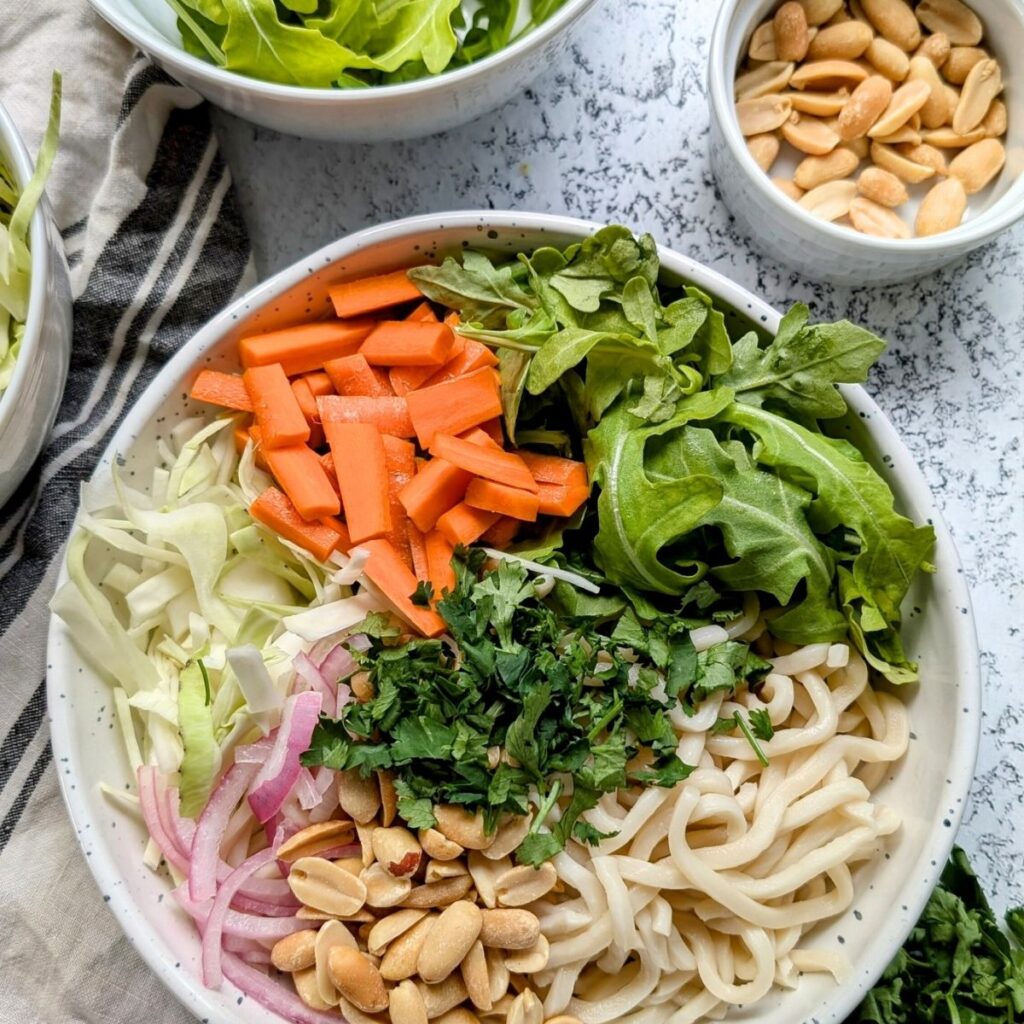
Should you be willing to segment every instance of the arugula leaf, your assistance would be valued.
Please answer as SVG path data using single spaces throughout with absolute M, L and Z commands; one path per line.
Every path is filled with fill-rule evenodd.
M 463 321 L 487 328 L 502 328 L 505 324 L 505 318 L 510 311 L 525 310 L 531 313 L 537 308 L 537 299 L 525 291 L 516 277 L 517 263 L 495 268 L 486 255 L 467 249 L 462 255 L 462 263 L 450 257 L 445 259 L 440 267 L 424 266 L 411 270 L 408 276 L 429 299 L 459 312 Z

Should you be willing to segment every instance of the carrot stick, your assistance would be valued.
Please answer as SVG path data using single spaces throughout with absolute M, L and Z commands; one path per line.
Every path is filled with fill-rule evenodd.
M 276 488 L 270 487 L 261 494 L 248 509 L 252 517 L 291 542 L 307 550 L 319 561 L 324 562 L 334 550 L 350 547 L 344 524 L 337 520 L 326 520 L 322 522 L 306 522 L 299 514 L 286 495 Z
M 415 446 L 410 442 L 383 434 L 383 440 L 388 478 L 388 499 L 392 526 L 388 534 L 388 538 L 410 567 L 414 569 L 409 533 L 410 522 L 407 513 L 398 496 L 403 487 L 412 479 L 416 472 Z
M 267 449 L 307 442 L 310 436 L 310 429 L 281 365 L 275 364 L 249 368 L 244 371 L 243 378 L 252 403 L 256 422 L 260 429 L 263 446 Z
M 391 396 L 395 394 L 389 382 L 387 372 L 370 366 L 361 352 L 335 360 L 331 360 L 325 363 L 325 370 L 339 395 L 379 397 Z
M 522 524 L 520 521 L 504 515 L 480 537 L 481 541 L 490 546 L 502 550 L 507 549 L 515 539 Z
M 405 320 L 424 322 L 439 322 L 439 319 L 429 301 L 424 301 L 409 313 Z
M 430 579 L 425 542 L 425 536 L 415 525 L 412 521 L 407 519 L 407 532 L 413 567 L 417 580 L 425 581 Z
M 320 463 L 316 454 L 309 446 L 303 444 L 267 450 L 264 455 L 271 472 L 300 515 L 307 520 L 314 520 L 329 516 L 336 516 L 341 512 L 338 494 Z
M 399 493 L 399 499 L 405 508 L 411 520 L 420 531 L 425 533 L 431 530 L 442 515 L 462 500 L 472 478 L 471 474 L 441 459 L 433 459 L 421 465 L 415 476 Z
M 452 545 L 440 530 L 433 530 L 425 536 L 425 542 L 428 565 L 428 578 L 432 585 L 435 600 L 439 599 L 447 592 L 454 592 L 456 585 L 456 575 L 451 563 L 455 551 Z
M 324 418 L 324 429 L 334 462 L 344 513 L 352 544 L 360 544 L 364 541 L 386 535 L 392 526 L 388 502 L 388 478 L 383 440 L 379 429 L 372 424 L 329 421 Z
M 442 373 L 446 367 L 461 353 L 465 345 L 465 340 L 459 334 L 453 334 L 454 341 L 449 354 L 449 360 L 439 369 L 434 366 L 407 366 L 393 367 L 389 372 L 390 382 L 396 394 L 405 395 L 431 381 L 435 375 Z
M 489 367 L 453 381 L 419 389 L 406 396 L 410 417 L 421 446 L 428 449 L 435 433 L 458 434 L 502 414 L 501 401 L 496 377 Z
M 306 378 L 299 378 L 291 382 L 291 387 L 297 401 L 310 428 L 309 446 L 313 448 L 319 447 L 325 442 L 315 398 Z
M 520 449 L 515 452 L 526 464 L 534 478 L 540 483 L 558 484 L 565 486 L 588 487 L 589 483 L 586 468 L 583 463 L 560 457 Z
M 418 631 L 427 637 L 435 637 L 446 631 L 447 627 L 443 619 L 430 609 L 413 604 L 411 599 L 417 588 L 417 581 L 411 570 L 391 543 L 384 539 L 375 539 L 360 545 L 369 551 L 369 557 L 365 567 L 365 572 L 368 578 Z
M 538 489 L 538 485 L 523 460 L 516 454 L 499 449 L 495 446 L 475 444 L 468 440 L 438 432 L 429 448 L 432 455 L 445 460 L 477 476 L 535 493 Z
M 236 451 L 240 454 L 244 451 L 250 437 L 249 429 L 250 425 L 244 421 L 235 425 L 233 432 L 233 438 Z
M 461 352 L 453 352 L 452 357 L 425 382 L 425 387 L 453 380 L 485 367 L 497 366 L 499 362 L 488 347 L 472 339 L 464 339 L 464 345 Z
M 460 503 L 442 515 L 437 522 L 437 530 L 443 534 L 453 546 L 470 544 L 475 541 L 501 518 L 500 514 L 474 508 L 464 503 Z
M 340 495 L 338 484 L 337 476 L 334 465 L 333 457 L 329 451 L 317 457 L 319 462 L 335 492 Z
M 363 423 L 375 425 L 381 432 L 396 437 L 410 438 L 415 435 L 405 398 L 394 397 L 342 396 L 327 396 L 317 399 L 321 420 L 325 425 L 329 422 L 340 423 Z
M 360 350 L 370 365 L 385 366 L 429 366 L 440 367 L 449 359 L 454 342 L 452 329 L 443 323 L 404 320 L 406 321 L 382 321 L 365 340 Z
M 192 386 L 190 397 L 196 400 L 240 411 L 252 412 L 252 403 L 242 377 L 237 374 L 230 374 L 215 370 L 205 369 L 200 372 Z
M 335 393 L 335 389 L 331 380 L 327 373 L 323 371 L 315 371 L 304 375 L 301 379 L 305 381 L 314 397 L 319 397 Z
M 565 517 L 571 516 L 585 503 L 589 496 L 589 488 L 575 485 L 567 485 L 539 483 L 539 513 L 544 514 Z
M 338 317 L 346 318 L 377 311 L 406 302 L 422 299 L 422 294 L 408 277 L 408 271 L 404 269 L 394 272 L 342 282 L 331 287 L 329 294 Z
M 335 321 L 320 321 L 301 324 L 268 333 L 247 336 L 239 342 L 240 359 L 244 368 L 281 363 L 287 375 L 293 376 L 320 369 L 326 361 L 356 352 L 375 325 L 375 320 L 361 320 L 342 323 Z
M 469 484 L 465 500 L 466 504 L 478 509 L 500 513 L 513 518 L 529 522 L 536 521 L 539 509 L 540 500 L 538 494 L 484 479 L 476 478 Z
M 505 441 L 503 429 L 501 420 L 496 418 L 488 421 L 482 424 L 479 429 L 486 433 L 494 444 L 500 448 L 504 448 Z

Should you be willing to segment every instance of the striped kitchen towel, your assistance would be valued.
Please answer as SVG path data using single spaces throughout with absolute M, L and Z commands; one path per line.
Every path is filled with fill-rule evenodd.
M 248 241 L 204 103 L 140 57 L 130 64 L 119 114 L 109 128 L 110 156 L 86 215 L 64 229 L 75 300 L 71 371 L 52 435 L 35 468 L 0 513 L 0 936 L 0 1022 L 63 1024 L 67 1022 L 182 1022 L 191 1019 L 143 965 L 104 906 L 76 842 L 60 796 L 48 738 L 45 702 L 45 650 L 50 600 L 77 505 L 80 482 L 88 477 L 123 415 L 171 355 L 213 314 L 253 283 Z M 65 71 L 65 89 L 83 85 Z M 64 138 L 72 156 L 76 139 Z

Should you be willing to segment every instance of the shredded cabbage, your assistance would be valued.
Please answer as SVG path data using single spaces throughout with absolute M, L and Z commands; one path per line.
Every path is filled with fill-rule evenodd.
M 54 71 L 48 124 L 37 156 L 34 173 L 28 182 L 20 189 L 13 173 L 0 157 L 0 396 L 9 385 L 23 338 L 29 303 L 31 260 L 29 248 L 29 232 L 32 218 L 40 200 L 57 151 L 60 125 L 61 93 L 61 75 Z

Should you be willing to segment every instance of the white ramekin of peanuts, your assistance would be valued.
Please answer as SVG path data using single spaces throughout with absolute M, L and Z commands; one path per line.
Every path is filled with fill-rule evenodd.
M 1024 5 L 1011 0 L 733 0 L 721 6 L 711 46 L 708 81 L 711 112 L 711 159 L 721 194 L 739 222 L 775 257 L 800 269 L 809 277 L 845 284 L 889 283 L 923 275 L 987 242 L 1024 214 L 1024 85 L 1014 65 L 1024 59 Z

